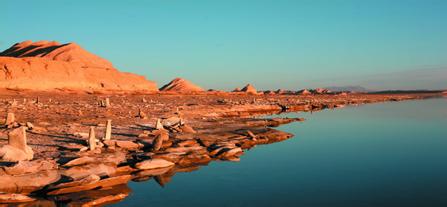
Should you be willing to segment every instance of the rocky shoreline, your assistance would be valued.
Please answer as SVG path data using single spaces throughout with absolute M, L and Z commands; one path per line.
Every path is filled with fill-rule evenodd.
M 20 203 L 45 206 L 54 206 L 61 203 L 71 206 L 94 206 L 119 201 L 125 198 L 131 191 L 126 184 L 130 181 L 145 181 L 152 178 L 161 185 L 166 185 L 176 173 L 193 171 L 210 162 L 218 160 L 231 161 L 238 161 L 245 151 L 257 145 L 279 142 L 290 138 L 294 135 L 271 128 L 279 125 L 305 120 L 298 118 L 265 118 L 261 116 L 286 112 L 312 111 L 371 103 L 430 98 L 442 96 L 438 93 L 396 94 L 346 94 L 294 95 L 200 94 L 189 95 L 167 94 L 126 95 L 122 94 L 73 94 L 34 92 L 20 92 L 10 91 L 0 95 L 1 113 L 5 117 L 0 133 L 0 155 L 2 159 L 0 170 L 0 203 Z

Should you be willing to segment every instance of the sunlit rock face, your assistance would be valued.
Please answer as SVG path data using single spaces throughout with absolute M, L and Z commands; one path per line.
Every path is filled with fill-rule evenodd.
M 204 89 L 194 84 L 187 80 L 180 78 L 176 78 L 170 82 L 162 87 L 160 90 L 161 91 L 181 92 L 201 92 L 205 91 Z
M 158 91 L 156 83 L 148 80 L 145 77 L 130 73 L 121 72 L 112 66 L 111 62 L 87 51 L 78 45 L 74 43 L 61 44 L 57 42 L 41 41 L 35 42 L 27 41 L 16 44 L 4 51 L 0 53 L 0 88 L 16 89 L 47 90 L 61 89 L 87 91 L 95 90 L 102 91 Z

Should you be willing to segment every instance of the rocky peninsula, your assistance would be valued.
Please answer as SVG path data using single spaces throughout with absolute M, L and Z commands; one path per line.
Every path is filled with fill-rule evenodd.
M 78 47 L 51 42 L 22 42 L 0 54 L 1 82 L 0 107 L 0 147 L 0 203 L 21 203 L 32 206 L 55 206 L 62 204 L 73 206 L 95 206 L 121 201 L 131 192 L 126 183 L 132 181 L 139 182 L 153 179 L 162 186 L 167 184 L 175 174 L 197 170 L 210 162 L 221 160 L 237 162 L 247 150 L 261 144 L 268 144 L 292 138 L 292 134 L 273 129 L 280 125 L 304 120 L 300 118 L 266 118 L 266 115 L 290 112 L 304 112 L 389 101 L 398 101 L 439 97 L 442 93 L 401 93 L 395 94 L 335 93 L 322 89 L 295 91 L 260 92 L 250 84 L 235 92 L 207 91 L 187 81 L 179 78 L 166 85 L 159 92 L 154 83 L 136 75 L 119 72 L 110 64 L 97 56 L 93 56 Z M 79 83 L 57 80 L 74 77 L 79 78 Z M 46 70 L 59 75 L 52 76 L 41 72 Z

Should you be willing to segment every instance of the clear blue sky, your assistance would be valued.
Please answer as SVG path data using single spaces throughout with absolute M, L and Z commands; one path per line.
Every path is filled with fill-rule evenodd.
M 377 87 L 409 88 L 414 87 L 447 88 L 447 81 L 441 81 L 439 75 L 432 75 L 436 80 L 426 80 L 421 86 L 411 84 L 418 82 L 417 75 L 403 80 L 399 74 L 413 73 L 422 74 L 447 69 L 447 1 L 443 0 L 351 0 L 308 0 L 304 1 L 296 0 L 287 1 L 277 0 L 266 1 L 258 0 L 218 0 L 196 1 L 192 0 L 128 1 L 63 1 L 31 1 L 1 0 L 0 49 L 5 49 L 14 43 L 26 40 L 55 40 L 61 42 L 75 42 L 92 52 L 112 61 L 115 66 L 121 70 L 142 74 L 161 85 L 177 76 L 186 78 L 206 88 L 231 89 L 249 82 L 261 89 L 296 89 L 308 87 L 355 84 Z M 371 84 L 371 77 L 376 78 L 378 73 L 386 76 L 390 73 L 398 78 L 390 83 Z

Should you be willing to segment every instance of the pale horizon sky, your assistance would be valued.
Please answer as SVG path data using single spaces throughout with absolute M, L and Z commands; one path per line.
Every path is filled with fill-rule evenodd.
M 266 1 L 262 0 L 194 1 L 104 1 L 56 1 L 45 0 L 28 2 L 4 0 L 1 7 L 2 17 L 0 21 L 0 50 L 6 49 L 15 43 L 27 40 L 54 40 L 62 43 L 75 42 L 89 51 L 109 60 L 120 70 L 137 73 L 157 82 L 160 87 L 176 77 L 183 77 L 205 88 L 229 90 L 252 82 L 258 89 L 294 89 L 333 86 L 358 85 L 374 89 L 447 89 L 447 1 L 439 0 L 426 1 L 422 0 L 320 0 Z

